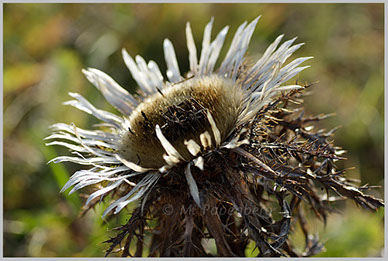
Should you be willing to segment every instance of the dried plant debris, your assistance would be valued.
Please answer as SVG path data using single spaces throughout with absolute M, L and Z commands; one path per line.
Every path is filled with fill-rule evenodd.
M 239 139 L 248 139 L 248 143 L 232 150 L 222 149 L 204 158 L 206 171 L 191 171 L 200 192 L 202 207 L 198 206 L 191 197 L 183 175 L 184 169 L 179 167 L 156 184 L 149 197 L 133 211 L 127 224 L 115 229 L 120 232 L 116 236 L 105 242 L 110 244 L 107 255 L 115 249 L 122 249 L 122 256 L 142 256 L 145 247 L 150 247 L 150 256 L 210 256 L 201 244 L 201 239 L 215 239 L 217 250 L 217 256 L 244 256 L 248 243 L 248 239 L 253 240 L 259 250 L 259 256 L 275 256 L 306 257 L 316 255 L 324 249 L 317 235 L 310 234 L 304 212 L 305 205 L 314 212 L 316 217 L 326 221 L 327 215 L 333 211 L 334 202 L 348 198 L 367 209 L 374 211 L 383 206 L 383 201 L 362 193 L 368 186 L 356 187 L 353 180 L 346 180 L 345 170 L 338 169 L 334 162 L 346 159 L 340 155 L 344 151 L 329 140 L 335 131 L 313 131 L 312 124 L 327 118 L 327 116 L 305 117 L 302 108 L 302 91 L 298 90 L 284 94 L 262 109 L 255 118 L 240 128 L 246 129 Z M 301 253 L 297 252 L 288 237 L 297 221 L 300 225 L 305 236 L 305 250 Z M 149 245 L 144 244 L 145 230 L 151 239 Z M 281 216 L 275 219 L 272 209 L 278 209 Z M 129 252 L 132 240 L 136 241 L 135 251 Z M 157 226 L 152 225 L 156 220 Z
M 331 115 L 305 116 L 303 109 L 303 95 L 310 86 L 297 84 L 283 85 L 289 80 L 309 66 L 298 66 L 312 57 L 298 58 L 283 66 L 285 62 L 302 44 L 292 45 L 296 38 L 286 41 L 278 47 L 283 37 L 279 35 L 256 63 L 248 60 L 245 55 L 258 18 L 248 24 L 244 22 L 236 32 L 226 56 L 218 69 L 214 69 L 228 29 L 224 28 L 211 43 L 210 39 L 213 18 L 206 27 L 199 61 L 189 22 L 186 27 L 190 69 L 186 76 L 181 76 L 172 43 L 166 39 L 164 43 L 164 52 L 168 69 L 166 81 L 154 61 L 147 63 L 138 55 L 135 60 L 123 49 L 124 60 L 140 88 L 136 96 L 131 95 L 106 74 L 96 69 L 83 70 L 86 76 L 122 115 L 120 116 L 96 108 L 79 94 L 69 93 L 75 99 L 65 103 L 91 114 L 103 122 L 100 129 L 84 130 L 61 122 L 52 126 L 54 133 L 46 139 L 55 139 L 49 144 L 68 147 L 76 156 L 58 156 L 53 162 L 68 161 L 92 167 L 75 172 L 61 191 L 73 186 L 71 193 L 87 186 L 93 186 L 97 189 L 88 196 L 83 214 L 101 201 L 113 201 L 102 215 L 108 220 L 125 209 L 129 210 L 127 223 L 115 229 L 116 235 L 105 242 L 108 246 L 106 253 L 120 252 L 122 256 L 213 256 L 202 242 L 214 239 L 217 256 L 245 256 L 249 243 L 254 242 L 260 256 L 313 256 L 324 249 L 318 238 L 309 231 L 305 209 L 314 213 L 317 218 L 325 222 L 329 213 L 335 211 L 335 202 L 347 198 L 370 210 L 375 210 L 384 205 L 382 201 L 364 193 L 369 186 L 357 187 L 355 182 L 346 178 L 346 170 L 339 168 L 335 162 L 342 160 L 344 151 L 333 144 L 331 138 L 336 129 L 328 131 L 313 128 L 316 123 L 325 119 Z M 305 248 L 301 254 L 296 250 L 289 237 L 298 223 L 305 235 Z

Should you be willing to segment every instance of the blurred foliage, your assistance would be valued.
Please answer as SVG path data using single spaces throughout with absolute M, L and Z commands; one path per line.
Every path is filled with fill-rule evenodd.
M 312 94 L 306 99 L 306 113 L 313 114 L 336 112 L 336 116 L 325 121 L 323 128 L 343 127 L 336 133 L 335 142 L 349 151 L 343 167 L 357 167 L 348 174 L 372 185 L 383 185 L 384 163 L 384 4 L 40 4 L 31 3 L 25 4 L 8 3 L 4 5 L 4 79 L 3 83 L 4 199 L 4 256 L 74 256 L 103 256 L 106 246 L 100 243 L 108 239 L 113 223 L 126 220 L 125 214 L 117 216 L 117 220 L 107 225 L 100 217 L 105 203 L 79 218 L 79 209 L 84 201 L 84 194 L 58 194 L 68 177 L 80 167 L 73 164 L 46 164 L 52 157 L 69 153 L 63 148 L 53 148 L 44 146 L 43 138 L 49 135 L 48 125 L 58 122 L 73 123 L 82 128 L 87 128 L 98 121 L 79 111 L 62 105 L 69 97 L 66 92 L 77 92 L 85 96 L 97 107 L 113 111 L 94 87 L 86 81 L 81 72 L 82 67 L 95 67 L 108 73 L 130 92 L 135 92 L 136 86 L 121 58 L 121 48 L 126 48 L 132 56 L 140 54 L 147 60 L 154 59 L 164 72 L 166 68 L 162 51 L 162 42 L 165 37 L 172 39 L 182 72 L 188 71 L 188 63 L 184 29 L 189 20 L 199 49 L 204 27 L 211 17 L 215 17 L 213 35 L 225 25 L 230 25 L 229 36 L 224 44 L 230 45 L 232 35 L 244 20 L 252 21 L 257 15 L 262 14 L 249 48 L 250 55 L 257 58 L 279 34 L 286 34 L 285 39 L 299 37 L 297 41 L 307 43 L 297 52 L 296 56 L 315 56 L 309 63 L 312 67 L 300 75 L 300 81 L 318 82 L 312 90 Z M 343 213 L 330 216 L 326 229 L 321 221 L 311 225 L 326 241 L 327 251 L 320 256 L 379 256 L 383 247 L 383 234 L 384 212 L 370 213 L 355 207 L 353 201 L 341 206 Z M 383 188 L 370 192 L 383 198 Z M 293 236 L 297 242 L 301 232 L 296 228 Z M 224 47 L 221 57 L 227 52 Z M 251 255 L 255 254 L 252 246 Z

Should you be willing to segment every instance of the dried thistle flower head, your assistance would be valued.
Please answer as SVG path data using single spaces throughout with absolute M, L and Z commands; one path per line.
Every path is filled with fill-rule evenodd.
M 129 129 L 124 131 L 119 149 L 126 160 L 136 162 L 144 168 L 168 168 L 176 165 L 173 163 L 166 167 L 167 160 L 163 155 L 167 152 L 164 148 L 171 143 L 175 150 L 174 155 L 168 155 L 169 159 L 174 161 L 181 160 L 187 162 L 194 160 L 200 149 L 199 143 L 206 149 L 211 150 L 221 145 L 221 141 L 226 139 L 235 126 L 241 111 L 243 96 L 242 90 L 235 87 L 234 82 L 217 75 L 194 78 L 178 83 L 151 95 L 135 109 L 129 118 Z
M 132 202 L 136 202 L 128 223 L 120 227 L 117 236 L 107 241 L 110 245 L 107 255 L 125 240 L 121 255 L 143 255 L 145 231 L 150 231 L 149 256 L 209 256 L 202 239 L 214 238 L 218 256 L 244 256 L 249 239 L 259 248 L 259 256 L 309 256 L 323 250 L 318 239 L 309 235 L 305 225 L 301 204 L 308 204 L 317 216 L 323 218 L 331 211 L 330 202 L 339 198 L 349 197 L 368 209 L 376 209 L 384 204 L 380 200 L 364 194 L 344 177 L 344 171 L 334 165 L 343 151 L 328 141 L 333 132 L 312 132 L 311 122 L 321 120 L 324 116 L 305 118 L 300 110 L 305 85 L 284 85 L 287 81 L 309 66 L 299 66 L 311 57 L 298 58 L 284 65 L 286 61 L 302 44 L 293 45 L 296 38 L 280 43 L 284 35 L 279 36 L 267 49 L 257 62 L 247 62 L 245 54 L 259 16 L 250 23 L 244 22 L 237 30 L 225 57 L 217 70 L 215 66 L 228 30 L 228 25 L 211 42 L 212 19 L 205 28 L 199 61 L 190 26 L 187 22 L 186 31 L 190 70 L 185 77 L 181 75 L 172 43 L 166 39 L 163 46 L 168 69 L 166 81 L 156 63 L 136 56 L 135 60 L 123 49 L 124 60 L 140 89 L 137 95 L 131 95 L 106 74 L 96 69 L 83 70 L 88 79 L 121 114 L 120 116 L 96 108 L 79 94 L 69 93 L 75 99 L 64 103 L 77 107 L 104 122 L 104 129 L 84 130 L 68 124 L 59 123 L 52 126 L 54 133 L 46 139 L 55 139 L 48 145 L 62 145 L 72 150 L 76 156 L 60 156 L 51 161 L 56 162 L 68 161 L 91 166 L 89 170 L 80 170 L 72 175 L 62 191 L 74 186 L 70 193 L 94 184 L 105 184 L 89 196 L 85 205 L 93 206 L 109 194 L 120 196 L 103 212 L 103 217 L 117 214 Z M 303 253 L 297 254 L 288 238 L 293 220 L 297 217 L 306 235 L 306 247 Z M 130 253 L 130 244 L 135 241 L 136 253 Z M 327 193 L 318 193 L 316 188 L 324 188 Z M 336 192 L 337 198 L 332 198 L 331 192 Z M 277 209 L 275 214 L 270 209 Z

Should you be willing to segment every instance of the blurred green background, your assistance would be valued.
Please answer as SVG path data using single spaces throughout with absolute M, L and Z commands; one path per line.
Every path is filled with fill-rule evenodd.
M 74 164 L 46 164 L 52 157 L 69 154 L 65 148 L 44 146 L 43 138 L 49 135 L 48 126 L 56 122 L 73 123 L 82 128 L 90 128 L 97 120 L 74 108 L 63 106 L 62 102 L 69 100 L 68 92 L 77 92 L 88 98 L 96 107 L 113 111 L 103 97 L 82 75 L 81 68 L 93 67 L 103 70 L 129 91 L 135 92 L 136 86 L 121 58 L 121 48 L 125 47 L 132 56 L 140 54 L 147 60 L 155 60 L 163 72 L 166 68 L 162 51 L 163 39 L 167 37 L 173 42 L 182 73 L 187 71 L 188 63 L 185 36 L 185 23 L 190 20 L 198 50 L 200 49 L 204 25 L 214 16 L 213 37 L 226 24 L 230 25 L 229 35 L 225 43 L 228 47 L 237 28 L 244 20 L 252 21 L 257 15 L 262 14 L 249 48 L 249 54 L 257 58 L 279 34 L 285 33 L 285 40 L 298 36 L 297 42 L 307 43 L 293 56 L 315 56 L 308 62 L 312 67 L 300 74 L 300 81 L 319 82 L 311 89 L 312 93 L 306 100 L 306 114 L 315 114 L 336 112 L 336 116 L 323 121 L 320 126 L 328 129 L 341 125 L 335 136 L 335 143 L 349 151 L 346 155 L 348 160 L 339 164 L 344 167 L 355 167 L 348 175 L 369 184 L 383 186 L 384 168 L 384 4 L 15 4 L 4 4 L 4 37 L 3 126 L 4 156 L 3 160 L 4 182 L 4 256 L 58 256 L 103 256 L 107 246 L 100 243 L 108 238 L 116 222 L 123 222 L 127 217 L 124 213 L 108 224 L 101 220 L 102 204 L 82 218 L 78 218 L 85 197 L 81 192 L 70 196 L 58 192 L 72 173 L 81 167 Z M 384 209 L 375 214 L 356 207 L 353 202 L 348 201 L 340 205 L 342 213 L 330 215 L 326 229 L 320 221 L 309 224 L 313 231 L 320 231 L 327 250 L 319 256 L 380 256 L 384 243 Z M 292 236 L 297 244 L 304 245 L 300 232 L 297 228 Z M 383 198 L 383 188 L 369 192 Z M 223 48 L 222 57 L 228 48 Z

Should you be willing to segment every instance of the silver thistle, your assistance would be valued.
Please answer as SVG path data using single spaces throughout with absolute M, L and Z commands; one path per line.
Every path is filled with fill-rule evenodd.
M 285 200 L 285 196 L 289 191 L 296 198 L 307 198 L 310 203 L 321 204 L 319 197 L 314 201 L 295 184 L 316 174 L 310 169 L 323 167 L 326 162 L 312 168 L 300 167 L 301 172 L 285 173 L 296 165 L 282 150 L 292 150 L 297 145 L 296 153 L 315 155 L 334 161 L 339 159 L 340 148 L 331 148 L 326 151 L 318 147 L 311 149 L 312 140 L 307 137 L 304 145 L 291 140 L 281 143 L 282 136 L 270 120 L 282 117 L 276 109 L 277 104 L 298 94 L 305 87 L 297 84 L 289 85 L 283 84 L 308 67 L 299 65 L 312 57 L 298 58 L 286 64 L 287 59 L 303 44 L 293 44 L 296 38 L 280 43 L 284 35 L 278 36 L 256 63 L 246 62 L 246 53 L 259 16 L 250 23 L 245 22 L 237 29 L 230 46 L 219 68 L 215 67 L 228 30 L 226 25 L 211 42 L 213 19 L 205 26 L 201 52 L 198 60 L 196 47 L 189 22 L 186 26 L 186 35 L 190 70 L 185 76 L 181 75 L 172 43 L 167 38 L 162 45 L 167 66 L 166 81 L 154 60 L 147 63 L 140 55 L 133 58 L 123 49 L 122 53 L 126 65 L 140 88 L 136 96 L 130 94 L 105 73 L 91 68 L 83 71 L 88 80 L 102 93 L 108 102 L 120 112 L 120 116 L 96 108 L 79 94 L 69 93 L 75 99 L 64 103 L 91 114 L 103 122 L 104 129 L 86 130 L 78 128 L 72 124 L 57 123 L 52 126 L 53 134 L 47 138 L 55 140 L 47 144 L 64 146 L 73 151 L 74 156 L 60 156 L 51 161 L 56 163 L 67 161 L 92 167 L 75 172 L 63 188 L 62 192 L 73 186 L 70 194 L 84 187 L 107 182 L 106 186 L 97 190 L 88 197 L 86 205 L 103 199 L 107 194 L 120 190 L 119 197 L 104 211 L 103 216 L 120 213 L 131 201 L 139 203 L 127 225 L 121 228 L 131 239 L 135 234 L 135 230 L 146 226 L 132 223 L 134 218 L 157 217 L 164 238 L 155 234 L 155 240 L 161 244 L 171 236 L 173 225 L 167 225 L 169 218 L 184 228 L 178 236 L 159 251 L 159 255 L 206 255 L 199 243 L 192 240 L 195 226 L 202 233 L 206 227 L 216 242 L 218 255 L 230 256 L 243 254 L 240 250 L 225 238 L 226 228 L 219 215 L 210 215 L 205 207 L 221 208 L 219 204 L 230 204 L 235 212 L 242 216 L 245 225 L 235 233 L 255 241 L 262 256 L 292 254 L 285 249 L 292 212 L 296 205 Z M 255 206 L 245 201 L 258 195 L 250 191 L 250 187 L 259 186 L 276 197 L 283 214 L 282 224 L 275 222 L 261 200 L 255 199 L 262 212 L 254 214 L 242 214 L 243 209 Z M 354 192 L 361 198 L 369 198 L 342 180 L 333 178 L 345 192 L 332 185 L 341 195 L 351 197 Z M 281 229 L 272 230 L 274 243 L 268 243 L 267 229 L 263 222 L 266 218 L 271 225 L 281 225 Z M 176 215 L 160 213 L 163 204 L 174 204 Z M 310 255 L 320 251 L 323 247 L 317 243 L 304 254 Z M 112 243 L 108 253 L 123 240 L 118 237 L 107 242 Z M 278 137 L 269 145 L 267 135 L 272 132 Z M 275 157 L 262 156 L 269 148 L 274 151 Z M 194 211 L 182 214 L 178 205 Z M 287 169 L 278 162 L 283 160 L 290 163 Z M 373 208 L 379 207 L 378 203 L 370 199 Z M 125 255 L 129 254 L 129 242 L 124 251 Z M 325 217 L 325 211 L 319 208 L 318 213 Z M 182 247 L 171 247 L 179 241 Z M 229 167 L 232 161 L 239 167 Z M 179 204 L 174 197 L 182 197 Z M 259 131 L 268 133 L 260 137 Z M 198 216 L 204 221 L 194 221 Z M 332 165 L 332 174 L 337 173 Z M 307 184 L 305 189 L 310 194 Z M 280 184 L 277 180 L 284 179 Z

